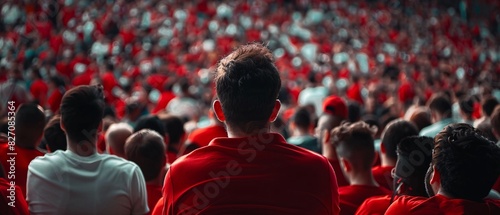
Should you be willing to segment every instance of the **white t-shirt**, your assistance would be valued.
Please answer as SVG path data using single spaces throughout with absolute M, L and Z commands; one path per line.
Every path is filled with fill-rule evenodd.
M 113 155 L 101 154 L 95 154 L 88 157 L 82 157 L 70 151 L 57 151 L 34 159 L 29 166 L 27 180 L 27 200 L 31 214 L 59 214 L 63 215 L 68 214 L 76 215 L 81 214 L 111 214 L 115 215 L 126 214 L 144 214 L 148 212 L 147 192 L 143 175 L 139 167 L 131 162 Z

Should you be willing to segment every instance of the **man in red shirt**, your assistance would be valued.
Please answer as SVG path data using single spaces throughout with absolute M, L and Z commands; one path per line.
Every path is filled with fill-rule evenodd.
M 375 158 L 375 154 L 373 134 L 377 131 L 364 122 L 360 121 L 352 124 L 345 123 L 333 129 L 331 135 L 342 169 L 350 184 L 349 186 L 344 186 L 339 188 L 341 214 L 354 214 L 358 208 L 367 198 L 375 196 L 388 195 L 391 191 L 378 185 L 372 174 L 371 168 Z
M 375 179 L 379 185 L 388 189 L 391 190 L 393 189 L 392 184 L 393 180 L 391 175 L 391 171 L 394 167 L 396 163 L 398 157 L 396 151 L 397 145 L 403 138 L 419 134 L 417 127 L 412 123 L 405 120 L 398 119 L 391 122 L 386 126 L 382 135 L 380 150 L 381 165 L 372 168 L 372 172 Z
M 500 214 L 500 200 L 484 199 L 489 193 L 493 185 L 500 173 L 500 148 L 480 134 L 477 130 L 470 125 L 462 123 L 448 125 L 435 136 L 435 144 L 432 155 L 432 161 L 429 171 L 429 183 L 427 188 L 432 190 L 436 195 L 430 198 L 403 196 L 397 199 L 389 208 L 386 214 Z
M 40 142 L 42 137 L 45 124 L 45 116 L 41 107 L 35 104 L 22 104 L 16 112 L 15 125 L 15 144 L 14 151 L 11 151 L 8 144 L 0 144 L 0 162 L 5 170 L 11 170 L 9 161 L 12 156 L 6 154 L 9 153 L 17 153 L 14 158 L 15 160 L 15 177 L 14 181 L 16 185 L 20 187 L 24 195 L 26 195 L 26 185 L 28 166 L 31 161 L 38 156 L 42 156 L 45 155 L 36 148 Z
M 337 185 L 335 174 L 327 159 L 314 153 L 287 143 L 281 135 L 270 132 L 270 122 L 275 120 L 281 105 L 277 98 L 281 83 L 279 73 L 274 65 L 272 53 L 262 45 L 250 44 L 239 48 L 221 61 L 217 69 L 215 81 L 218 98 L 213 105 L 217 118 L 226 124 L 229 138 L 216 138 L 208 146 L 198 149 L 179 159 L 169 168 L 163 187 L 164 205 L 163 214 L 311 214 L 339 214 Z
M 210 110 L 209 115 L 210 121 L 210 125 L 206 127 L 197 129 L 190 133 L 187 139 L 187 141 L 181 152 L 182 155 L 187 154 L 196 149 L 202 147 L 206 146 L 214 139 L 218 137 L 227 137 L 227 133 L 223 123 L 216 119 L 212 110 Z
M 412 137 L 407 137 L 400 141 L 397 147 L 398 159 L 392 174 L 395 178 L 396 190 L 390 195 L 368 198 L 358 209 L 356 213 L 358 215 L 365 215 L 384 214 L 392 202 L 400 195 L 427 197 L 424 180 L 429 165 L 431 161 L 432 150 L 434 143 L 432 138 L 428 137 L 410 136 Z
M 148 198 L 148 206 L 150 210 L 149 214 L 151 214 L 157 202 L 162 196 L 162 185 L 165 174 L 164 170 L 166 163 L 166 155 L 165 153 L 166 149 L 163 138 L 162 136 L 153 130 L 144 129 L 132 134 L 127 140 L 125 144 L 125 157 L 139 166 L 145 178 Z
M 23 194 L 19 186 L 14 185 L 14 186 L 11 185 L 6 176 L 2 165 L 0 165 L 0 210 L 2 214 L 13 215 L 24 215 L 29 214 L 29 209 Z

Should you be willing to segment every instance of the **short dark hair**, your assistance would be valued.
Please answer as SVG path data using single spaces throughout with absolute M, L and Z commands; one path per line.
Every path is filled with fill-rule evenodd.
M 160 116 L 160 119 L 166 129 L 166 133 L 168 134 L 169 140 L 169 145 L 179 144 L 183 135 L 185 134 L 184 126 L 184 122 L 180 117 L 168 114 L 166 115 Z
M 143 174 L 146 181 L 154 180 L 161 172 L 166 160 L 166 149 L 164 143 L 163 137 L 155 131 L 147 129 L 143 129 L 131 135 L 127 140 L 125 144 L 125 155 L 127 159 L 137 164 L 140 168 Z
M 164 125 L 158 116 L 154 115 L 147 115 L 139 118 L 136 123 L 133 131 L 134 133 L 139 131 L 143 129 L 148 129 L 153 130 L 160 134 L 163 138 L 167 134 L 166 129 Z
M 436 169 L 440 173 L 441 179 L 441 189 L 446 193 L 456 198 L 476 201 L 480 201 L 487 196 L 490 190 L 500 174 L 500 148 L 480 134 L 475 128 L 468 124 L 462 123 L 447 125 L 435 138 L 435 144 L 432 161 Z
M 67 143 L 66 136 L 65 132 L 61 129 L 60 125 L 60 121 L 61 119 L 60 115 L 55 115 L 55 116 L 51 118 L 45 127 L 43 138 L 48 147 L 49 152 L 54 152 L 57 150 L 63 150 L 63 151 L 67 149 Z
M 37 146 L 40 139 L 43 133 L 45 125 L 45 115 L 41 107 L 36 104 L 30 103 L 26 103 L 21 105 L 20 105 L 16 113 L 15 121 L 16 131 L 16 140 L 18 145 L 22 147 L 32 148 Z
M 431 111 L 435 111 L 442 115 L 449 117 L 451 116 L 452 112 L 452 105 L 450 99 L 444 94 L 437 94 L 432 97 L 429 102 L 428 105 Z
M 397 119 L 392 121 L 386 126 L 382 135 L 381 143 L 384 145 L 386 155 L 390 158 L 397 159 L 397 155 L 396 151 L 398 143 L 404 138 L 407 137 L 417 135 L 419 134 L 418 128 L 412 123 L 408 121 L 400 119 Z
M 219 62 L 214 82 L 216 86 L 217 95 L 222 105 L 222 110 L 225 116 L 227 125 L 236 127 L 244 132 L 249 133 L 266 125 L 272 113 L 281 85 L 281 81 L 279 73 L 274 63 L 274 59 L 272 54 L 267 48 L 262 45 L 256 43 L 241 46 Z
M 489 117 L 490 117 L 493 112 L 495 108 L 499 103 L 497 99 L 495 97 L 491 97 L 491 96 L 484 99 L 481 105 L 482 111 L 484 116 Z
M 295 112 L 292 118 L 293 123 L 299 128 L 304 129 L 309 129 L 311 125 L 312 122 L 311 118 L 311 114 L 307 109 L 306 107 L 298 107 L 295 111 Z
M 376 127 L 371 127 L 364 122 L 360 121 L 351 124 L 351 123 L 346 122 L 337 127 L 332 130 L 331 135 L 332 139 L 337 151 L 338 155 L 348 160 L 352 164 L 354 168 L 366 170 L 370 170 L 374 160 L 375 156 L 374 141 L 373 136 L 376 131 Z
M 401 178 L 403 183 L 405 183 L 407 187 L 406 192 L 410 192 L 413 194 L 421 196 L 427 196 L 425 186 L 425 176 L 432 159 L 432 150 L 434 146 L 434 141 L 432 137 L 416 136 L 404 137 L 397 145 L 398 160 L 396 166 L 396 175 Z
M 464 113 L 470 116 L 471 116 L 474 111 L 474 100 L 471 99 L 473 98 L 468 97 L 460 99 L 458 103 L 459 105 L 460 110 Z
M 71 89 L 65 93 L 62 99 L 60 111 L 61 115 L 61 121 L 65 128 L 68 138 L 71 140 L 79 142 L 84 141 L 94 142 L 98 127 L 102 121 L 105 106 L 102 86 L 81 85 Z

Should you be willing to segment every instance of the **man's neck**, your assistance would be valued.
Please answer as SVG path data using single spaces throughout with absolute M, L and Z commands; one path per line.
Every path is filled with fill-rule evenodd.
M 248 132 L 244 132 L 238 129 L 234 129 L 228 126 L 227 127 L 227 133 L 229 138 L 241 138 L 243 137 L 254 136 L 259 134 L 270 133 L 270 128 L 268 128 L 254 129 L 253 131 L 246 133 Z
M 349 177 L 350 179 L 350 185 L 361 185 L 374 186 L 378 187 L 379 186 L 377 182 L 375 180 L 371 172 L 372 171 L 365 171 L 361 172 L 355 172 L 351 173 Z
M 87 157 L 93 155 L 97 153 L 95 141 L 94 142 L 82 141 L 80 143 L 76 143 L 70 140 L 69 140 L 67 145 L 67 149 L 76 154 L 83 157 Z
M 381 163 L 380 165 L 383 167 L 390 166 L 390 167 L 394 167 L 396 163 L 396 161 L 395 160 L 390 158 L 385 155 L 382 155 L 381 153 L 380 157 Z

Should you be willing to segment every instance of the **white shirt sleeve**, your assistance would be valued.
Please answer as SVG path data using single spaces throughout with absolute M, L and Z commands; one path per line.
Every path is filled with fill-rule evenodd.
M 145 180 L 143 176 L 142 172 L 138 166 L 136 166 L 133 171 L 132 173 L 130 185 L 130 191 L 132 207 L 131 214 L 136 215 L 142 215 L 147 213 L 151 210 L 148 207 L 147 192 Z

